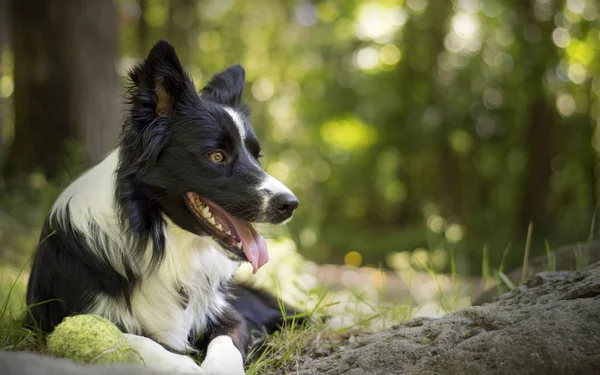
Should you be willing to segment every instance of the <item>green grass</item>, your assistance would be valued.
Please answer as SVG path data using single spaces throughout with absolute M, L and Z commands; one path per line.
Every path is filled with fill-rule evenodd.
M 594 212 L 590 226 L 590 230 L 585 244 L 582 256 L 582 261 L 578 262 L 577 266 L 582 268 L 588 266 L 590 261 L 590 257 L 589 250 L 591 243 L 593 240 L 595 233 L 597 208 L 595 208 Z
M 22 279 L 24 268 L 19 271 L 17 275 L 10 280 L 14 270 L 4 267 L 0 272 L 0 281 L 2 282 L 0 292 L 0 299 L 2 303 L 0 307 L 0 350 L 27 351 L 43 351 L 44 346 L 42 336 L 35 330 L 26 329 L 23 324 L 23 318 L 29 310 L 24 301 L 25 291 L 25 284 Z
M 512 283 L 504 273 L 504 268 L 505 260 L 507 257 L 510 250 L 511 244 L 509 243 L 505 248 L 501 260 L 499 267 L 494 273 L 496 281 L 497 293 L 498 295 L 502 294 L 502 285 L 507 285 L 510 290 L 514 289 L 514 285 Z
M 531 246 L 531 241 L 533 233 L 533 224 L 534 223 L 530 222 L 528 228 L 525 248 L 522 269 L 521 284 L 525 282 L 527 277 L 527 268 L 529 259 L 529 255 Z
M 411 315 L 412 307 L 408 305 L 377 305 L 368 300 L 357 291 L 351 292 L 351 298 L 344 301 L 335 301 L 335 296 L 330 292 L 322 291 L 316 298 L 313 308 L 307 313 L 294 317 L 286 323 L 282 330 L 270 336 L 260 352 L 254 359 L 247 371 L 248 375 L 271 373 L 287 373 L 297 370 L 303 356 L 319 357 L 333 352 L 353 336 L 372 330 L 376 327 L 383 328 L 395 325 L 407 319 Z M 337 307 L 343 304 L 347 304 L 347 312 L 350 316 L 351 323 L 336 327 L 334 322 L 323 317 L 330 315 L 330 308 Z M 311 321 L 307 324 L 300 324 L 296 318 L 307 317 Z M 285 312 L 281 303 L 282 314 Z
M 551 272 L 556 271 L 556 259 L 555 255 L 552 251 L 550 244 L 549 244 L 548 240 L 545 240 L 545 246 L 546 262 L 543 268 L 545 272 Z
M 355 336 L 396 325 L 418 314 L 419 308 L 413 298 L 417 271 L 424 271 L 431 280 L 436 289 L 435 302 L 443 312 L 450 312 L 465 306 L 465 299 L 472 299 L 472 284 L 462 282 L 457 272 L 456 253 L 453 247 L 448 248 L 450 275 L 439 274 L 428 264 L 422 262 L 408 271 L 408 298 L 403 304 L 385 302 L 386 286 L 384 282 L 373 294 L 358 290 L 330 291 L 318 285 L 306 290 L 298 281 L 302 271 L 299 265 L 305 262 L 295 249 L 290 250 L 290 242 L 277 243 L 271 262 L 279 266 L 270 268 L 282 270 L 279 262 L 285 261 L 285 280 L 274 278 L 261 286 L 280 295 L 294 291 L 295 301 L 287 301 L 308 312 L 303 316 L 297 316 L 286 323 L 282 330 L 270 336 L 263 345 L 261 352 L 255 354 L 253 362 L 249 364 L 247 374 L 282 373 L 294 372 L 307 356 L 314 358 L 333 353 Z M 30 331 L 20 323 L 30 308 L 25 304 L 26 275 L 29 266 L 27 261 L 21 269 L 13 269 L 6 266 L 0 268 L 0 350 L 23 350 L 41 352 L 45 351 L 44 339 L 39 330 Z M 499 294 L 516 287 L 505 273 L 505 262 L 511 250 L 510 242 L 504 249 L 500 263 L 496 268 L 490 264 L 490 249 L 487 245 L 482 248 L 482 258 L 481 273 L 485 278 L 493 276 Z M 576 269 L 584 267 L 589 263 L 589 247 L 594 236 L 596 224 L 594 215 L 587 241 L 581 248 L 577 258 Z M 556 269 L 555 256 L 547 240 L 545 246 L 547 260 L 544 266 L 545 270 L 552 271 Z M 530 240 L 523 253 L 523 268 L 527 267 Z M 305 316 L 309 317 L 312 322 L 308 325 L 300 324 L 298 319 Z M 323 316 L 332 316 L 324 321 Z M 284 308 L 280 302 L 282 313 Z M 417 284 L 420 289 L 423 284 Z
M 25 351 L 30 351 L 43 352 L 45 348 L 44 338 L 40 328 L 34 326 L 33 329 L 25 327 L 24 322 L 29 313 L 31 307 L 36 305 L 27 305 L 25 298 L 26 292 L 26 280 L 25 273 L 29 268 L 31 255 L 17 272 L 12 268 L 7 266 L 0 268 L 0 301 L 2 301 L 0 308 L 0 350 Z M 53 232 L 39 242 L 42 243 L 55 233 Z

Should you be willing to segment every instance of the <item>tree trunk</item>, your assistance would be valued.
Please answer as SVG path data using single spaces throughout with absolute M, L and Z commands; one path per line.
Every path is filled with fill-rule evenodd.
M 61 0 L 68 18 L 65 24 L 69 27 L 65 39 L 67 55 L 65 56 L 67 71 L 67 80 L 70 97 L 68 110 L 71 123 L 77 128 L 77 139 L 83 143 L 86 153 L 86 162 L 92 164 L 102 160 L 114 146 L 120 129 L 121 105 L 123 101 L 121 94 L 119 78 L 116 72 L 116 65 L 118 57 L 118 42 L 117 38 L 118 28 L 115 9 L 112 1 L 100 0 Z
M 0 0 L 0 79 L 4 75 L 3 56 L 3 52 L 9 48 L 9 22 L 10 20 L 8 16 L 9 10 L 9 0 Z M 4 148 L 6 131 L 8 126 L 7 101 L 1 94 L 0 97 L 0 162 L 3 158 L 5 153 Z
M 10 178 L 31 172 L 41 166 L 50 176 L 56 173 L 65 155 L 64 141 L 71 135 L 68 124 L 65 120 L 67 109 L 66 101 L 67 93 L 64 62 L 61 58 L 60 43 L 62 36 L 62 27 L 56 27 L 60 20 L 52 19 L 57 17 L 52 14 L 56 1 L 36 0 L 12 1 L 12 19 L 21 21 L 13 23 L 13 49 L 15 61 L 14 76 L 14 92 L 15 124 L 14 137 L 4 172 L 5 177 Z M 38 10 L 33 13 L 31 9 Z
M 547 67 L 557 60 L 556 52 L 552 44 L 547 43 L 529 44 L 522 39 L 523 51 L 523 60 L 529 63 L 529 81 L 534 83 L 529 95 L 532 99 L 528 111 L 528 121 L 526 133 L 526 144 L 527 166 L 524 177 L 521 209 L 517 223 L 517 233 L 525 235 L 530 221 L 534 224 L 535 232 L 540 236 L 545 236 L 551 223 L 547 209 L 548 199 L 550 191 L 551 165 L 553 154 L 552 138 L 556 122 L 556 113 L 548 102 L 543 85 L 544 75 Z M 544 40 L 551 40 L 551 34 L 554 28 L 554 19 L 550 18 L 547 22 L 538 20 L 533 16 L 534 1 L 526 1 L 517 0 L 522 19 L 522 26 L 533 24 L 538 25 Z M 553 15 L 560 7 L 556 3 Z
M 36 170 L 42 170 L 50 179 L 59 173 L 68 154 L 68 141 L 75 140 L 84 145 L 86 163 L 95 163 L 112 147 L 118 133 L 119 117 L 119 83 L 115 67 L 117 51 L 117 30 L 115 9 L 112 1 L 96 0 L 21 0 L 13 2 L 12 19 L 19 22 L 13 22 L 13 48 L 15 60 L 15 87 L 14 96 L 15 118 L 15 134 L 3 175 L 10 178 L 26 175 Z
M 549 226 L 549 218 L 547 207 L 550 186 L 552 154 L 552 134 L 555 123 L 554 113 L 547 103 L 543 92 L 536 92 L 536 97 L 529 106 L 529 121 L 526 138 L 527 156 L 527 166 L 523 189 L 523 194 L 518 232 L 522 234 L 526 232 L 530 221 L 534 224 L 537 234 L 543 234 Z
M 169 2 L 169 16 L 166 33 L 167 38 L 173 45 L 177 51 L 179 57 L 184 65 L 188 65 L 191 63 L 190 58 L 190 52 L 197 38 L 198 29 L 197 24 L 198 19 L 197 14 L 198 0 L 173 0 Z
M 145 17 L 147 12 L 148 6 L 147 0 L 138 0 L 137 3 L 139 7 L 140 11 L 140 16 L 137 24 L 138 42 L 138 53 L 140 58 L 144 58 L 147 54 L 149 50 L 149 45 L 148 47 L 149 39 L 149 26 L 147 22 Z

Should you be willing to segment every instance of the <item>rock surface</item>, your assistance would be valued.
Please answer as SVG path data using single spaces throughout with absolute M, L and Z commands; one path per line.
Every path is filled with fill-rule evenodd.
M 345 374 L 349 375 L 372 374 L 543 374 L 600 374 L 600 262 L 580 271 L 567 272 L 540 273 L 521 286 L 490 303 L 461 310 L 438 319 L 417 318 L 380 332 L 354 337 L 343 344 L 344 348 L 320 358 L 313 359 L 310 353 L 301 358 L 290 373 L 306 375 L 319 374 Z M 122 365 L 100 366 L 88 366 L 78 365 L 66 360 L 51 358 L 28 353 L 0 352 L 0 375 L 57 375 L 160 374 L 139 367 Z
M 0 374 L 3 375 L 174 375 L 176 374 L 154 371 L 150 370 L 138 365 L 110 364 L 112 365 L 87 365 L 76 363 L 70 360 L 25 352 L 0 352 Z
M 344 345 L 345 349 L 326 357 L 312 360 L 309 355 L 301 359 L 297 367 L 301 375 L 324 374 L 510 374 L 600 374 L 600 262 L 580 271 L 569 272 L 539 273 L 525 284 L 502 296 L 493 303 L 467 308 L 438 319 L 416 318 L 387 330 L 362 336 Z

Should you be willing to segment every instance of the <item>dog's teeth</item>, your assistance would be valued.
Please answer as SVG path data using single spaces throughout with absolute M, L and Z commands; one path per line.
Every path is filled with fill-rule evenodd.
M 221 224 L 218 224 L 215 226 L 219 231 L 223 231 L 223 228 Z
M 237 248 L 241 250 L 243 245 L 241 241 L 237 243 Z
M 232 235 L 231 231 L 228 230 L 226 233 L 228 235 Z
M 216 225 L 216 222 L 214 218 L 215 217 L 210 216 L 212 217 L 208 218 L 208 222 L 212 225 L 214 225 L 212 226 Z
M 201 211 L 202 215 L 206 218 L 210 218 L 212 216 L 211 214 L 208 206 L 205 206 Z

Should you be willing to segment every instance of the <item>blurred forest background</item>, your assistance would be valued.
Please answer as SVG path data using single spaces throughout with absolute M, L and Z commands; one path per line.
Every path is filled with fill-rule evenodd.
M 600 4 L 595 0 L 308 0 L 286 1 L 250 0 L 85 0 L 0 0 L 0 251 L 2 262 L 19 264 L 34 249 L 43 220 L 60 189 L 86 167 L 100 160 L 114 145 L 125 109 L 121 93 L 128 69 L 145 56 L 152 44 L 162 37 L 172 42 L 198 86 L 206 83 L 210 75 L 239 62 L 248 70 L 245 98 L 253 108 L 253 124 L 263 143 L 266 169 L 289 186 L 302 202 L 293 222 L 279 233 L 290 237 L 301 254 L 314 262 L 390 268 L 414 257 L 438 272 L 447 272 L 452 264 L 460 274 L 479 274 L 488 265 L 512 268 L 521 264 L 528 225 L 533 222 L 532 256 L 544 251 L 546 240 L 552 247 L 594 236 L 594 218 L 599 196 L 600 160 Z

